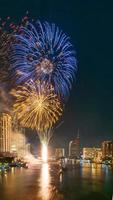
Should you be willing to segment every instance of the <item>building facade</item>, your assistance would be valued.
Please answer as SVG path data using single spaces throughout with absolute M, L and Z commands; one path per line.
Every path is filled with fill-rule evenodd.
M 79 134 L 76 139 L 72 141 L 70 141 L 69 146 L 69 157 L 72 158 L 80 158 L 80 141 Z
M 11 153 L 19 158 L 21 158 L 25 156 L 26 150 L 26 143 L 25 136 L 21 133 L 12 133 L 11 149 Z
M 95 161 L 93 162 L 98 162 L 98 163 L 102 161 L 102 153 L 101 148 L 94 148 L 96 147 L 91 148 L 87 147 L 89 148 L 83 148 L 83 159 L 90 160 Z
M 17 158 L 21 158 L 25 156 L 26 150 L 26 142 L 25 133 L 25 129 L 21 127 L 19 123 L 18 122 L 17 118 L 14 114 L 14 116 L 12 116 L 12 123 L 11 121 L 12 127 L 11 142 L 11 152 L 13 155 L 19 157 Z
M 112 159 L 113 161 L 113 141 L 105 141 L 103 142 L 102 143 L 102 158 L 105 159 Z
M 4 153 L 5 154 L 10 153 L 11 145 L 11 116 L 9 114 L 5 113 L 0 113 L 0 153 Z
M 11 145 L 11 152 L 13 155 L 18 157 L 19 158 L 23 158 L 26 154 L 26 138 L 24 133 L 24 129 L 20 130 L 22 131 L 15 131 L 17 130 L 13 131 L 12 130 Z

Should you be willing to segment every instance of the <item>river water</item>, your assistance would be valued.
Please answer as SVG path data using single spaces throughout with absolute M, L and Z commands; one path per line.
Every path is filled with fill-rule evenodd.
M 112 200 L 113 188 L 113 169 L 108 166 L 102 165 L 90 164 L 78 165 L 74 168 L 67 170 L 64 174 L 60 174 L 56 166 L 45 163 L 37 166 L 31 166 L 27 169 L 21 168 L 13 168 L 8 172 L 0 174 L 0 200 L 90 200 L 88 199 L 95 200 Z

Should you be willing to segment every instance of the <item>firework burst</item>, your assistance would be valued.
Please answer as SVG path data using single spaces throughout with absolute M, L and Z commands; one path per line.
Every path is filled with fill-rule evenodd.
M 40 23 L 39 21 L 34 24 L 28 23 L 27 27 L 21 26 L 19 34 L 15 34 L 16 41 L 11 48 L 11 72 L 13 77 L 16 76 L 16 83 L 19 84 L 23 83 L 29 80 L 29 79 L 33 79 L 34 81 L 39 80 L 43 80 L 52 84 L 55 89 L 56 93 L 63 97 L 68 96 L 71 88 L 72 82 L 75 76 L 75 73 L 77 69 L 75 54 L 73 50 L 72 44 L 70 42 L 69 37 L 66 36 L 66 34 L 59 30 L 59 28 L 53 24 L 49 24 L 48 22 Z
M 40 133 L 45 131 L 53 126 L 59 119 L 62 113 L 62 106 L 57 96 L 54 92 L 52 85 L 50 85 L 44 82 L 36 81 L 35 83 L 32 81 L 30 81 L 23 86 L 16 87 L 18 88 L 13 90 L 12 90 L 11 94 L 14 96 L 15 100 L 14 109 L 14 113 L 16 113 L 19 121 L 22 126 L 27 127 L 32 129 L 36 129 Z
M 17 24 L 13 22 L 9 16 L 4 20 L 0 18 L 0 83 L 4 83 L 8 82 L 9 83 L 10 72 L 9 67 L 10 69 L 9 55 L 10 57 L 10 50 L 9 50 L 12 43 L 14 43 L 15 37 L 12 36 L 17 33 L 18 31 L 19 33 L 19 29 L 22 24 L 23 24 L 25 27 L 28 21 L 28 17 L 26 16 L 21 19 L 21 23 Z

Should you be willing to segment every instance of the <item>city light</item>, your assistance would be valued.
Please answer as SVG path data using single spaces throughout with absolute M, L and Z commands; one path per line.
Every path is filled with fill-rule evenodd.
M 42 146 L 42 160 L 43 162 L 47 162 L 48 158 L 47 145 L 43 143 Z

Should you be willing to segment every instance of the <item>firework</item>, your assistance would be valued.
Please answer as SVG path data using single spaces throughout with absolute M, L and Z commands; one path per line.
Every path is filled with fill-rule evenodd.
M 14 113 L 16 113 L 19 121 L 22 126 L 27 127 L 32 129 L 36 129 L 40 133 L 45 131 L 53 126 L 58 120 L 62 113 L 62 106 L 57 96 L 54 92 L 52 85 L 46 84 L 48 83 L 38 81 L 34 82 L 31 80 L 23 86 L 18 86 L 16 90 L 12 90 L 11 94 L 13 95 L 15 99 L 14 108 Z
M 42 156 L 42 161 L 45 162 L 47 162 L 48 158 L 48 149 L 46 144 L 44 143 L 42 143 L 42 154 L 41 158 Z
M 53 134 L 53 132 L 52 128 L 50 128 L 46 130 L 45 131 L 40 133 L 39 131 L 38 133 L 39 137 L 42 144 L 48 145 L 51 138 Z
M 8 58 L 8 47 L 10 43 L 11 38 L 10 35 L 4 32 L 5 33 L 0 33 L 0 80 L 1 82 L 5 82 L 6 78 L 7 76 L 8 78 L 8 65 L 9 67 Z
M 39 137 L 42 147 L 42 160 L 43 162 L 47 162 L 48 158 L 48 145 L 53 133 L 53 130 L 50 128 L 46 130 L 45 131 L 40 133 L 39 131 L 38 133 Z
M 15 35 L 16 41 L 11 48 L 11 71 L 13 78 L 15 75 L 17 84 L 24 83 L 30 79 L 37 80 L 43 80 L 52 84 L 55 89 L 55 92 L 61 96 L 68 96 L 70 91 L 73 79 L 74 79 L 77 68 L 76 62 L 75 53 L 68 37 L 63 32 L 59 30 L 60 29 L 54 25 L 56 24 L 49 24 L 48 22 L 40 23 L 38 20 L 34 25 L 30 23 L 25 27 L 24 26 L 20 27 L 20 33 Z
M 10 50 L 10 45 L 14 42 L 15 38 L 16 37 L 13 37 L 14 34 L 20 31 L 19 30 L 19 29 L 22 24 L 25 26 L 26 26 L 28 19 L 28 17 L 26 16 L 21 19 L 21 23 L 17 24 L 13 22 L 9 16 L 4 20 L 0 18 L 0 83 L 1 83 L 5 82 L 3 83 L 9 82 L 10 72 L 9 68 L 10 66 L 9 59 L 10 53 L 9 48 Z

